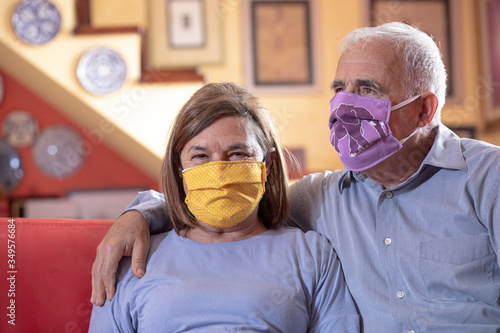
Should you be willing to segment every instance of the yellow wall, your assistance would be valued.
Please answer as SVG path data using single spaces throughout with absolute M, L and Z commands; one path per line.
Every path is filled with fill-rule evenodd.
M 318 171 L 343 167 L 329 141 L 329 130 L 327 126 L 329 101 L 332 96 L 329 87 L 335 72 L 335 66 L 338 59 L 337 48 L 338 41 L 342 35 L 355 28 L 361 26 L 361 7 L 358 1 L 318 0 L 319 37 L 321 63 L 319 64 L 322 74 L 321 91 L 313 94 L 273 95 L 264 94 L 260 96 L 271 110 L 280 128 L 285 145 L 291 148 L 303 148 L 306 152 L 306 165 L 308 171 Z M 223 35 L 223 60 L 221 64 L 200 66 L 199 71 L 207 77 L 209 82 L 226 81 L 234 81 L 244 84 L 244 65 L 242 19 L 242 0 L 208 0 L 208 6 L 219 6 Z M 99 6 L 100 10 L 92 10 L 93 15 L 92 22 L 99 22 L 99 26 L 116 26 L 114 19 L 106 24 L 106 18 L 112 7 L 116 6 L 112 0 L 99 1 L 93 0 L 95 7 Z M 129 23 L 121 21 L 125 25 L 131 25 L 141 20 L 142 12 L 135 9 L 139 0 L 135 0 L 135 5 L 130 7 L 130 11 L 122 7 L 119 12 L 130 20 Z M 150 12 L 156 10 L 148 5 L 151 0 L 142 0 Z
M 281 129 L 285 145 L 294 148 L 304 148 L 306 152 L 306 163 L 308 171 L 317 171 L 343 167 L 328 140 L 329 131 L 327 125 L 329 100 L 331 96 L 329 85 L 334 76 L 338 59 L 337 44 L 342 36 L 353 29 L 367 24 L 367 0 L 348 1 L 342 0 L 318 0 L 318 12 L 316 18 L 319 22 L 320 30 L 319 34 L 321 59 L 322 85 L 321 91 L 314 94 L 272 95 L 264 94 L 260 96 L 272 111 Z M 479 129 L 478 137 L 493 143 L 500 143 L 500 136 L 494 132 L 483 131 L 482 110 L 484 102 L 478 94 L 477 89 L 480 77 L 480 60 L 476 17 L 477 10 L 475 2 L 466 0 L 454 0 L 455 4 L 459 3 L 460 32 L 461 36 L 456 52 L 460 52 L 461 66 L 459 84 L 461 84 L 462 94 L 457 103 L 448 103 L 443 110 L 442 117 L 444 123 L 453 126 L 472 126 Z M 242 0 L 219 0 L 219 6 L 224 15 L 222 19 L 224 47 L 223 63 L 219 65 L 203 66 L 199 69 L 212 81 L 233 81 L 244 83 L 244 66 L 242 20 Z M 147 0 L 143 0 L 147 6 Z
M 272 112 L 281 130 L 285 146 L 292 148 L 303 148 L 306 153 L 306 166 L 308 171 L 319 171 L 343 167 L 329 141 L 328 116 L 329 101 L 332 96 L 329 87 L 335 72 L 335 68 L 338 57 L 336 44 L 341 36 L 361 24 L 360 8 L 356 1 L 326 0 L 319 0 L 318 7 L 320 56 L 321 62 L 320 66 L 322 74 L 321 91 L 313 94 L 268 95 L 263 93 L 261 97 Z M 202 71 L 213 81 L 236 81 L 244 84 L 244 72 L 241 6 L 241 1 L 224 1 L 235 6 L 227 6 L 225 12 L 224 25 L 225 61 L 223 65 L 202 67 Z
M 169 102 L 169 96 L 179 96 L 176 89 L 182 89 L 183 85 L 149 85 L 142 87 L 136 82 L 139 70 L 137 66 L 138 60 L 137 36 L 73 37 L 70 32 L 74 22 L 71 12 L 74 0 L 57 2 L 63 9 L 65 29 L 56 39 L 45 46 L 35 48 L 23 45 L 14 46 L 23 56 L 45 60 L 37 65 L 72 91 L 100 111 L 106 117 L 119 122 L 122 128 L 157 154 L 161 155 L 166 128 L 182 102 Z M 328 140 L 329 134 L 327 123 L 329 101 L 332 95 L 328 87 L 334 75 L 338 59 L 337 46 L 339 39 L 352 29 L 366 25 L 366 0 L 317 0 L 318 8 L 315 18 L 319 24 L 320 66 L 322 74 L 320 91 L 312 94 L 264 95 L 260 96 L 272 111 L 279 125 L 286 146 L 292 148 L 304 148 L 306 152 L 307 171 L 318 171 L 343 167 Z M 461 37 L 460 51 L 462 63 L 462 101 L 454 105 L 447 105 L 443 111 L 443 122 L 455 126 L 474 126 L 480 129 L 479 138 L 500 144 L 500 135 L 495 132 L 483 132 L 482 112 L 483 102 L 477 91 L 480 76 L 478 36 L 476 17 L 476 2 L 467 0 L 452 0 L 460 3 Z M 73 75 L 67 75 L 75 69 L 75 61 L 82 52 L 97 41 L 117 47 L 131 66 L 130 80 L 121 92 L 109 98 L 95 98 L 82 91 Z M 244 84 L 244 64 L 242 22 L 242 0 L 207 0 L 209 4 L 218 6 L 222 13 L 221 17 L 223 48 L 223 61 L 219 64 L 201 66 L 199 70 L 211 81 L 235 81 Z M 92 0 L 92 22 L 99 26 L 135 25 L 142 22 L 148 23 L 148 11 L 156 10 L 148 5 L 151 0 L 129 0 L 125 1 L 103 0 Z M 133 93 L 135 89 L 146 89 L 147 95 L 137 112 L 131 112 L 124 121 L 112 113 L 113 107 L 120 103 L 120 94 Z M 3 39 L 3 43 L 14 43 L 7 20 L 3 20 L 0 29 L 7 32 Z M 0 11 L 10 12 L 17 0 L 1 0 Z M 190 86 L 181 96 L 184 100 L 195 87 Z M 146 139 L 142 132 L 157 133 Z M 164 120 L 158 123 L 158 117 Z
M 322 89 L 320 93 L 304 95 L 262 95 L 261 97 L 271 109 L 281 127 L 285 144 L 289 147 L 301 147 L 306 150 L 307 168 L 310 172 L 343 167 L 328 140 L 329 134 L 327 123 L 329 101 L 332 95 L 329 86 L 334 76 L 338 59 L 337 45 L 341 37 L 353 29 L 366 25 L 366 0 L 351 1 L 337 0 L 318 0 L 318 16 L 320 27 L 320 41 L 322 81 Z M 461 27 L 454 27 L 459 29 L 461 36 L 456 52 L 460 52 L 461 71 L 458 83 L 462 85 L 462 94 L 457 103 L 448 103 L 442 111 L 442 122 L 451 126 L 471 126 L 479 129 L 478 138 L 500 145 L 500 133 L 484 130 L 482 111 L 484 101 L 478 93 L 478 88 L 480 77 L 480 60 L 476 14 L 477 10 L 475 2 L 466 0 L 453 0 L 460 4 L 458 15 L 461 21 Z M 236 5 L 228 9 L 230 15 L 226 15 L 224 22 L 225 56 L 225 64 L 218 66 L 206 66 L 201 69 L 212 81 L 229 80 L 243 82 L 243 65 L 241 19 L 241 7 Z M 220 0 L 236 4 L 242 1 Z
M 91 25 L 98 27 L 110 27 L 133 26 L 144 25 L 147 21 L 147 3 L 143 0 L 90 0 L 90 5 Z

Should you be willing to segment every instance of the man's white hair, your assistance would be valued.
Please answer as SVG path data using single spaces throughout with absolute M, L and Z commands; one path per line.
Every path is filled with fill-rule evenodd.
M 438 98 L 439 104 L 433 122 L 434 127 L 440 122 L 440 116 L 441 110 L 445 102 L 446 90 L 446 81 L 447 77 L 443 61 L 438 47 L 430 36 L 416 28 L 406 24 L 398 22 L 393 22 L 374 27 L 366 27 L 357 29 L 352 31 L 344 37 L 340 43 L 340 53 L 342 54 L 352 45 L 361 40 L 366 41 L 370 41 L 377 38 L 387 41 L 392 42 L 404 69 L 402 84 L 403 94 L 405 98 L 409 98 L 422 92 L 429 91 L 434 93 Z

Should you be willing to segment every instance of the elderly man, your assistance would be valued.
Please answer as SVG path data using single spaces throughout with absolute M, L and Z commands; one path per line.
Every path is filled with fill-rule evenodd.
M 390 23 L 380 26 L 354 30 L 344 38 L 341 48 L 342 53 L 332 85 L 335 95 L 332 99 L 329 123 L 331 131 L 330 139 L 346 168 L 342 171 L 328 172 L 306 176 L 291 187 L 291 214 L 289 224 L 318 231 L 329 238 L 341 259 L 347 283 L 361 315 L 365 332 L 500 332 L 500 204 L 500 148 L 479 141 L 461 139 L 440 123 L 440 111 L 444 103 L 446 86 L 446 75 L 439 51 L 432 39 L 423 32 L 402 23 Z M 121 255 L 133 255 L 133 270 L 138 277 L 142 276 L 149 234 L 143 216 L 148 220 L 152 229 L 157 228 L 166 218 L 158 194 L 147 192 L 140 195 L 132 207 L 143 212 L 131 211 L 119 218 L 100 245 L 93 269 L 93 303 L 103 304 L 105 292 L 110 299 L 114 293 L 114 272 Z

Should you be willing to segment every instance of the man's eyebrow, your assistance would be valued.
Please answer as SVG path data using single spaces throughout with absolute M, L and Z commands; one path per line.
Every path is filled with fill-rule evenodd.
M 362 86 L 372 88 L 379 90 L 381 90 L 380 86 L 378 84 L 371 80 L 363 79 L 356 79 L 355 81 L 355 85 L 358 86 Z
M 375 82 L 371 80 L 365 79 L 356 79 L 355 82 L 355 86 L 361 86 L 373 88 L 380 90 L 381 89 L 379 85 Z M 345 85 L 344 81 L 340 80 L 334 80 L 331 84 L 330 88 L 333 89 L 340 86 L 344 86 Z
M 331 83 L 330 88 L 331 89 L 333 89 L 337 87 L 345 85 L 344 84 L 344 82 L 340 80 L 335 80 Z

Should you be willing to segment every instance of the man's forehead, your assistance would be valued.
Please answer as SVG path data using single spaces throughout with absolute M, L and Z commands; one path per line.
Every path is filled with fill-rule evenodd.
M 358 41 L 347 48 L 339 59 L 339 65 L 342 63 L 362 63 L 371 64 L 375 63 L 379 66 L 386 67 L 389 65 L 394 65 L 395 61 L 399 62 L 398 60 L 396 47 L 392 41 L 375 38 L 377 39 L 362 40 Z
M 381 52 L 377 53 L 373 52 L 368 53 L 359 51 L 355 49 L 349 52 L 349 50 L 344 53 L 339 60 L 337 68 L 337 71 L 341 70 L 349 70 L 356 69 L 370 73 L 373 70 L 386 70 L 390 68 L 394 68 L 398 64 L 395 64 L 394 57 L 390 54 L 384 54 L 387 52 Z
M 381 46 L 365 47 L 360 47 L 356 43 L 346 50 L 339 60 L 335 76 L 335 80 L 349 81 L 353 84 L 355 80 L 370 80 L 379 83 L 388 79 L 393 79 L 400 76 L 402 72 L 401 64 L 398 60 L 394 51 L 384 50 Z

